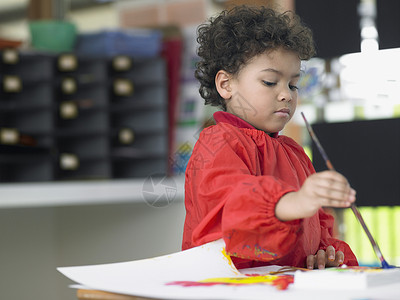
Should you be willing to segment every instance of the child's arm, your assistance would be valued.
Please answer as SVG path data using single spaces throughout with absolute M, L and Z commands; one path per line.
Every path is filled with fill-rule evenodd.
M 327 171 L 316 173 L 307 178 L 299 191 L 286 194 L 280 199 L 275 208 L 276 217 L 282 221 L 288 221 L 313 216 L 322 206 L 337 207 L 349 207 L 355 200 L 355 192 L 349 185 L 346 179 L 340 174 L 334 171 Z M 308 255 L 306 261 L 306 267 L 310 269 L 317 268 L 322 269 L 326 267 L 336 267 L 342 264 L 345 259 L 344 250 L 349 257 L 346 261 L 351 264 L 358 264 L 354 255 L 346 243 L 332 238 L 331 233 L 328 228 L 332 228 L 333 224 L 333 220 L 329 220 L 330 226 L 325 225 L 327 219 L 320 213 L 322 237 L 321 238 L 321 249 L 317 251 L 314 255 Z M 340 247 L 344 251 L 338 250 Z
M 288 221 L 310 217 L 314 215 L 321 207 L 349 207 L 355 200 L 355 192 L 350 186 L 345 177 L 334 171 L 326 171 L 313 174 L 307 178 L 301 188 L 296 192 L 289 193 L 281 197 L 275 208 L 275 213 L 277 218 L 282 221 Z

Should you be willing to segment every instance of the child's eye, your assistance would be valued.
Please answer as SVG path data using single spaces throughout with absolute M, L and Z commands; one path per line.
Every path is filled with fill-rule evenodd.
M 274 86 L 277 84 L 273 82 L 265 81 L 263 79 L 263 83 L 267 86 L 272 87 L 270 86 Z
M 298 87 L 294 85 L 289 85 L 289 88 L 293 91 L 299 90 L 298 89 Z

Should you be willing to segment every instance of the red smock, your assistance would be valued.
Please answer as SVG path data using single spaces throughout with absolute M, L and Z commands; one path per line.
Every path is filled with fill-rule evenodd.
M 334 218 L 321 209 L 313 217 L 283 222 L 275 217 L 275 206 L 282 196 L 289 192 L 298 191 L 307 177 L 315 171 L 311 162 L 300 145 L 290 138 L 276 133 L 271 136 L 264 132 L 255 128 L 243 120 L 227 112 L 215 112 L 214 117 L 216 124 L 205 129 L 201 132 L 186 169 L 185 178 L 185 197 L 186 217 L 184 227 L 182 250 L 223 238 L 226 245 L 226 251 L 231 257 L 237 268 L 244 268 L 265 265 L 283 265 L 299 267 L 306 267 L 306 256 L 316 254 L 317 251 L 331 245 L 338 251 L 343 251 L 346 265 L 358 265 L 356 257 L 346 243 L 332 237 L 334 222 Z

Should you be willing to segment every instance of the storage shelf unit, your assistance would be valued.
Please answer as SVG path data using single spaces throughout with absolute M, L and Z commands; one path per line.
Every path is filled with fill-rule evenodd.
M 132 57 L 123 55 L 109 56 L 91 56 L 71 53 L 51 54 L 5 50 L 0 52 L 0 152 L 0 182 L 10 183 L 19 182 L 38 182 L 143 178 L 156 174 L 164 175 L 168 173 L 168 85 L 165 60 L 161 56 L 147 57 Z

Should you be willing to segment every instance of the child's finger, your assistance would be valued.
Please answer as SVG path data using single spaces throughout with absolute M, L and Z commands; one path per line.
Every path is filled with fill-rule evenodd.
M 355 200 L 355 193 L 351 191 L 348 194 L 342 191 L 331 190 L 326 188 L 320 187 L 319 186 L 315 188 L 315 195 L 319 198 L 321 202 L 321 206 L 329 207 L 347 207 L 351 205 Z
M 353 190 L 344 178 L 345 181 L 341 180 L 343 177 L 338 173 L 329 172 L 331 173 L 325 173 L 320 176 L 313 181 L 315 182 L 314 189 L 315 194 L 324 201 L 323 206 L 347 207 L 348 206 L 355 201 L 356 197 L 355 196 L 356 193 L 354 189 Z M 335 176 L 339 178 L 339 180 L 334 180 Z
M 317 184 L 321 187 L 334 191 L 349 193 L 351 189 L 351 188 L 346 179 L 342 180 L 341 176 L 340 175 L 337 179 L 336 176 L 320 176 Z
M 344 253 L 342 251 L 338 251 L 337 253 L 336 251 L 336 256 L 335 260 L 336 266 L 338 266 L 342 264 L 343 264 L 344 260 Z
M 321 249 L 321 250 L 318 251 L 316 255 L 316 262 L 318 269 L 323 269 L 325 268 L 326 260 L 326 256 L 325 251 Z
M 321 177 L 332 180 L 332 181 L 336 181 L 341 182 L 345 184 L 349 185 L 348 181 L 347 180 L 344 176 L 336 171 L 332 170 L 326 170 L 328 171 L 323 171 L 318 173 Z
M 331 262 L 335 261 L 336 256 L 335 253 L 335 248 L 331 245 L 326 248 L 326 253 L 327 261 L 331 261 Z
M 310 270 L 314 269 L 315 260 L 315 256 L 313 255 L 309 255 L 307 256 L 306 265 L 307 269 L 311 269 Z

